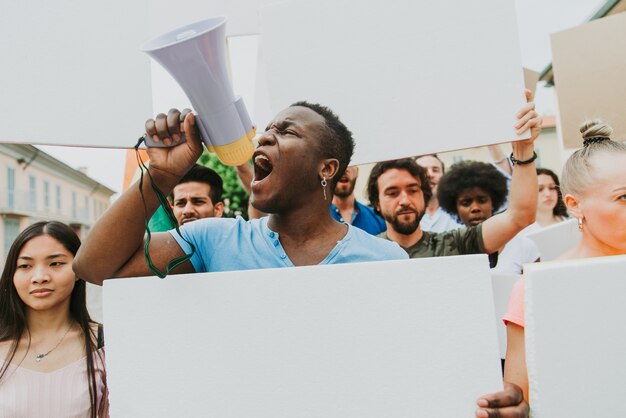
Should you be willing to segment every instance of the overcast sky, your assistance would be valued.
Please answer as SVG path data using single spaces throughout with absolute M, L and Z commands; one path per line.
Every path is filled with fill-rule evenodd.
M 550 33 L 574 27 L 588 20 L 605 2 L 604 0 L 516 0 L 522 59 L 523 66 L 540 72 L 551 62 Z M 83 166 L 87 167 L 89 176 L 116 191 L 121 192 L 126 150 L 104 149 L 73 148 L 49 146 L 39 146 L 46 152 L 75 168 Z M 544 114 L 555 114 L 555 103 L 553 98 L 552 89 L 538 87 L 536 100 L 539 111 Z M 242 75 L 235 74 L 234 78 L 245 79 L 238 83 L 243 87 L 253 85 L 253 80 L 244 80 L 250 77 L 248 72 Z M 246 98 L 243 92 L 237 91 Z

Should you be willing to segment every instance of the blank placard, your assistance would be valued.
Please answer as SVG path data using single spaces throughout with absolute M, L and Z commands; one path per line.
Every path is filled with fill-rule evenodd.
M 0 112 L 5 122 L 0 131 L 0 141 L 17 143 L 132 148 L 144 129 L 144 121 L 152 115 L 149 57 L 139 51 L 139 47 L 147 38 L 148 6 L 145 0 L 129 2 L 120 0 L 100 2 L 85 2 L 69 0 L 46 1 L 39 0 L 26 2 L 3 2 L 0 17 L 0 47 L 3 59 L 2 77 L 0 77 Z
M 441 416 L 452 417 L 473 416 L 478 396 L 500 389 L 501 377 L 491 283 L 486 255 L 471 256 L 187 275 L 164 279 L 148 278 L 106 281 L 104 288 L 104 311 L 106 327 L 108 377 L 112 416 L 153 417 L 222 417 L 313 418 Z
M 539 230 L 528 233 L 527 237 L 533 241 L 539 249 L 542 261 L 548 261 L 553 260 L 576 246 L 580 240 L 581 234 L 578 228 L 576 219 L 571 219 L 547 227 Z
M 352 131 L 357 143 L 353 165 L 441 151 L 467 148 L 518 139 L 513 128 L 517 113 L 524 103 L 524 80 L 520 55 L 514 0 L 484 0 L 480 2 L 442 2 L 419 0 L 408 2 L 368 1 L 366 5 L 348 0 L 319 0 L 315 2 L 283 1 L 260 9 L 261 31 L 255 112 L 256 120 L 265 125 L 280 110 L 299 100 L 318 102 L 333 109 Z
M 624 414 L 624 400 L 626 396 L 626 363 L 624 356 L 626 349 L 626 256 L 614 256 L 564 262 L 537 263 L 525 266 L 526 284 L 526 307 L 525 314 L 527 362 L 530 386 L 531 407 L 535 418 L 559 418 L 618 417 Z

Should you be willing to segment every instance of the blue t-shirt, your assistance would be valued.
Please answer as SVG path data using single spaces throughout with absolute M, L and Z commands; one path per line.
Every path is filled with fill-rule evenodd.
M 293 267 L 293 264 L 286 254 L 280 242 L 278 233 L 271 231 L 267 225 L 268 217 L 247 221 L 239 217 L 235 219 L 215 218 L 207 218 L 188 223 L 180 228 L 182 235 L 195 246 L 196 251 L 191 260 L 196 272 L 211 272 L 281 267 Z M 320 264 L 336 264 L 341 263 L 408 259 L 407 253 L 396 243 L 373 236 L 358 228 L 348 226 L 348 233 L 337 244 Z M 170 232 L 186 254 L 191 252 L 190 247 L 174 230 Z
M 356 201 L 355 202 L 355 206 L 350 224 L 363 230 L 373 235 L 377 235 L 386 231 L 386 224 L 383 218 L 375 213 L 373 209 Z M 342 217 L 338 208 L 333 204 L 331 204 L 330 211 L 333 218 L 338 221 L 343 223 L 347 223 Z

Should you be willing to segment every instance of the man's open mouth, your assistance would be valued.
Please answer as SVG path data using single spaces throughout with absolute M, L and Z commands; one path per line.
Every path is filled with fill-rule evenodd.
M 253 161 L 254 163 L 254 181 L 257 182 L 261 181 L 267 177 L 273 171 L 273 166 L 271 162 L 268 157 L 260 153 L 255 154 Z

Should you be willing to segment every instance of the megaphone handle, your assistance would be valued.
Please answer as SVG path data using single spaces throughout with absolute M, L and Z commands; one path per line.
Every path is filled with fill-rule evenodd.
M 145 134 L 143 135 L 144 141 L 147 147 L 171 147 L 182 144 L 186 141 L 185 134 L 181 132 L 181 140 L 175 144 L 166 145 L 162 142 L 155 142 L 149 135 Z

